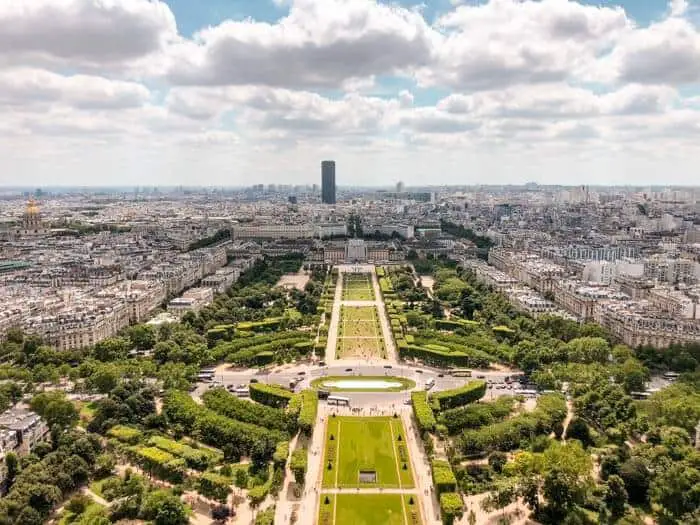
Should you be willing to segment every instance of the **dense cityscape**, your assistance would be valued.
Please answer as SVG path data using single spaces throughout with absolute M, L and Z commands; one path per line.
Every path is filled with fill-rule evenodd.
M 1 335 L 0 448 L 4 497 L 0 499 L 0 523 L 108 523 L 141 520 L 165 525 L 183 523 L 531 523 L 691 523 L 698 519 L 700 399 L 697 367 L 700 355 L 700 188 L 644 188 L 517 186 L 356 188 L 342 186 L 342 166 L 323 161 L 318 186 L 256 185 L 244 188 L 5 189 L 0 220 Z
M 700 23 L 700 0 L 0 0 L 0 525 L 700 525 Z

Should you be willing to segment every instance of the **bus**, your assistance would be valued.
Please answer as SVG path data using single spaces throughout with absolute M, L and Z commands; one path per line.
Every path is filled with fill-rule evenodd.
M 248 388 L 246 387 L 239 387 L 234 390 L 235 395 L 238 397 L 250 397 L 250 393 Z
M 663 374 L 663 378 L 670 381 L 677 380 L 680 375 L 679 373 L 673 372 L 666 372 Z
M 454 377 L 471 377 L 472 375 L 472 371 L 468 369 L 452 369 L 449 374 L 453 376 Z
M 212 372 L 202 372 L 204 373 L 199 373 L 197 377 L 198 381 L 205 382 L 211 382 L 214 378 L 214 373 Z
M 327 399 L 328 403 L 330 404 L 350 406 L 350 399 L 346 397 L 331 395 L 329 395 Z

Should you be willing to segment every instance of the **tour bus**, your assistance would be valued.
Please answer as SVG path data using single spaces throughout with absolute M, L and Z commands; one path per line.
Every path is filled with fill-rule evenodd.
M 198 381 L 205 382 L 211 382 L 214 378 L 214 373 L 212 372 L 200 372 L 197 377 Z
M 680 375 L 679 373 L 673 372 L 665 372 L 663 375 L 664 379 L 666 379 L 670 381 L 676 380 Z
M 515 395 L 522 395 L 526 397 L 536 397 L 537 395 L 537 390 L 533 389 L 517 389 L 514 391 Z
M 328 395 L 327 402 L 330 404 L 341 405 L 350 406 L 350 399 L 346 397 L 332 395 Z
M 425 388 L 426 390 L 430 390 L 435 384 L 435 379 L 433 378 L 429 378 L 425 383 Z
M 234 390 L 235 395 L 238 397 L 249 397 L 250 393 L 248 387 L 239 387 Z
M 472 375 L 472 371 L 468 369 L 452 369 L 449 374 L 455 377 L 471 377 Z

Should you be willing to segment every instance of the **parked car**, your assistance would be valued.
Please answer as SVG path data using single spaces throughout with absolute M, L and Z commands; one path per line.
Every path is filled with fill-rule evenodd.
M 437 375 L 438 378 L 443 378 L 444 376 L 444 374 L 442 373 L 440 373 L 438 374 Z
M 250 383 L 258 383 L 258 379 L 254 378 L 251 378 L 250 381 Z
M 351 372 L 354 370 L 351 368 L 347 368 L 346 370 L 345 368 L 345 372 Z
M 306 372 L 304 371 L 300 371 L 299 370 L 298 375 L 302 375 L 302 376 L 306 374 Z
M 391 369 L 392 367 L 392 365 L 384 365 L 384 368 L 387 369 Z
M 485 375 L 481 374 L 479 374 L 475 376 L 477 377 L 475 378 L 480 379 L 485 379 Z

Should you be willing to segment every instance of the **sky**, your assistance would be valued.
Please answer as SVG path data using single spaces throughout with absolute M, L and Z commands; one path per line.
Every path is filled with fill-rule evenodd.
M 335 159 L 338 185 L 393 185 L 400 181 L 409 186 L 452 184 L 573 184 L 700 185 L 700 0 L 397 0 L 15 0 L 0 2 L 0 186 L 93 186 L 305 184 L 320 183 L 320 161 Z

